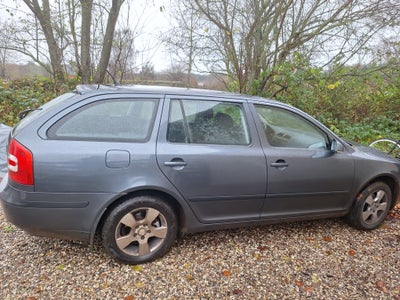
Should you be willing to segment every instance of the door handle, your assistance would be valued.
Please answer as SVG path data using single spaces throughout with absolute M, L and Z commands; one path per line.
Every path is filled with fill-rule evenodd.
M 174 157 L 176 158 L 172 158 L 170 161 L 164 162 L 164 166 L 166 166 L 170 167 L 174 170 L 178 171 L 183 170 L 186 166 L 187 164 L 188 163 L 181 158 Z
M 280 169 L 286 169 L 284 168 L 288 167 L 288 163 L 284 160 L 278 160 L 275 162 L 270 164 L 271 167 L 274 167 Z
M 165 167 L 166 166 L 175 167 L 186 166 L 187 164 L 187 162 L 183 161 L 170 161 L 168 162 L 164 162 Z

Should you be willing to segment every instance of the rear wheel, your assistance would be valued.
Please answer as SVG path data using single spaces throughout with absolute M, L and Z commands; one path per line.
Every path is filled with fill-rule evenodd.
M 106 219 L 102 229 L 102 234 L 103 246 L 108 254 L 121 262 L 131 264 L 138 264 L 152 261 L 164 255 L 171 247 L 177 236 L 177 223 L 176 216 L 173 209 L 159 198 L 142 196 L 127 200 L 115 207 Z
M 388 185 L 382 182 L 375 182 L 370 185 L 359 194 L 348 216 L 348 219 L 351 225 L 359 229 L 366 230 L 371 230 L 376 228 L 382 224 L 388 213 L 391 205 L 392 197 L 392 193 Z

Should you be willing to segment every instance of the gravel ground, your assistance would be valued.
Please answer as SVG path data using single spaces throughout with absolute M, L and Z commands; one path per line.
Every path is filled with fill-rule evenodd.
M 92 248 L 79 243 L 29 236 L 6 221 L 0 208 L 0 299 L 122 299 L 126 300 L 141 299 L 400 299 L 400 207 L 397 207 L 381 228 L 371 232 L 358 231 L 348 226 L 340 219 L 274 225 L 189 235 L 178 241 L 165 257 L 154 262 L 139 266 L 122 265 L 105 256 L 98 241 Z

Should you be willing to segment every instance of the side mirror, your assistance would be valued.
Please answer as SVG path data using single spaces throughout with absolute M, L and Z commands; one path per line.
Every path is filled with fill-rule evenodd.
M 342 152 L 344 151 L 344 147 L 341 143 L 336 140 L 332 140 L 330 149 L 331 151 L 336 153 L 337 152 Z

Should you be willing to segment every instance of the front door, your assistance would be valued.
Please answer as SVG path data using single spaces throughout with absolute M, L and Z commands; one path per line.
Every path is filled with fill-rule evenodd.
M 262 211 L 262 217 L 270 218 L 291 217 L 299 217 L 306 215 L 343 212 L 348 202 L 353 182 L 354 164 L 352 157 L 346 151 L 334 152 L 330 150 L 331 139 L 327 133 L 309 119 L 297 112 L 278 107 L 263 105 L 257 105 L 256 110 L 264 136 L 264 149 L 267 160 L 268 178 L 267 196 Z

